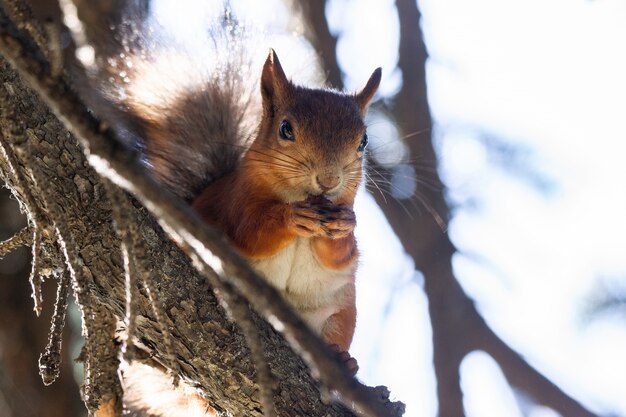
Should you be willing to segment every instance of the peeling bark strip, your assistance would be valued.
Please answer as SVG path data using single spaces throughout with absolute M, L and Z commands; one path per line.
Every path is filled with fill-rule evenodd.
M 20 231 L 12 237 L 0 243 L 0 259 L 7 255 L 7 254 L 20 247 L 25 246 L 32 244 L 33 234 L 27 226 Z
M 70 283 L 70 279 L 67 272 L 63 272 L 58 278 L 57 297 L 50 330 L 48 342 L 44 352 L 39 359 L 39 371 L 45 386 L 53 383 L 59 375 L 59 371 L 61 360 L 62 332 L 64 327 L 67 308 Z
M 88 164 L 76 141 L 32 91 L 26 87 L 4 61 L 0 59 L 0 94 L 8 100 L 10 114 L 2 113 L 0 124 L 8 146 L 17 151 L 16 171 L 27 174 L 22 184 L 6 175 L 10 186 L 31 214 L 41 210 L 46 220 L 41 225 L 56 231 L 56 236 L 48 237 L 58 242 L 71 277 L 75 298 L 82 312 L 85 337 L 86 381 L 85 399 L 92 412 L 102 403 L 109 405 L 118 388 L 110 370 L 116 369 L 116 347 L 113 342 L 114 320 L 125 316 L 126 294 L 119 240 L 112 225 L 110 201 L 105 198 L 100 178 Z M 221 235 L 205 225 L 187 205 L 163 192 L 137 163 L 133 153 L 119 146 L 72 92 L 63 78 L 51 76 L 51 67 L 32 40 L 20 32 L 0 7 L 0 52 L 7 57 L 88 150 L 89 160 L 104 175 L 133 192 L 150 210 L 193 260 L 196 267 L 213 281 L 221 280 L 220 291 L 233 288 L 250 302 L 255 310 L 268 317 L 305 359 L 325 388 L 364 416 L 400 416 L 404 411 L 402 403 L 390 403 L 388 390 L 363 387 L 341 367 L 341 363 L 289 308 L 274 289 L 266 285 L 226 243 Z M 249 352 L 243 336 L 229 320 L 208 287 L 206 278 L 193 269 L 188 258 L 169 239 L 143 207 L 131 205 L 132 215 L 146 244 L 148 270 L 160 272 L 156 285 L 165 322 L 181 378 L 193 383 L 218 409 L 232 414 L 258 417 L 262 415 Z M 253 316 L 272 376 L 278 381 L 273 400 L 278 415 L 301 416 L 349 416 L 354 414 L 339 404 L 325 405 L 320 399 L 318 387 L 301 359 L 267 323 Z M 139 289 L 135 309 L 138 339 L 154 358 L 167 365 L 167 353 L 162 332 L 148 296 Z M 0 167 L 6 172 L 6 161 L 0 159 Z M 33 189 L 32 199 L 23 198 Z
M 42 309 L 42 289 L 41 289 L 43 280 L 40 271 L 41 245 L 41 233 L 39 229 L 35 227 L 32 243 L 32 255 L 31 259 L 32 267 L 29 277 L 29 281 L 32 289 L 32 296 L 34 304 L 34 310 L 37 316 L 40 316 Z

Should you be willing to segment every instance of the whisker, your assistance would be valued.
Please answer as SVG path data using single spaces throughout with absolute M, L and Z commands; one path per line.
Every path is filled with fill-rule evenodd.
M 383 144 L 385 145 L 396 142 L 401 141 L 418 136 L 424 133 L 427 133 L 432 131 L 432 127 L 428 127 L 426 128 L 407 133 L 402 136 L 394 137 Z M 380 136 L 374 135 L 370 135 L 371 137 L 376 139 L 380 139 Z
M 344 172 L 349 173 L 357 173 L 362 171 L 363 169 L 363 167 L 361 166 L 356 166 L 348 169 L 344 169 Z
M 256 149 L 249 149 L 248 152 L 255 152 L 262 155 L 285 163 L 293 166 L 293 162 L 281 158 L 275 155 L 268 154 L 260 151 Z M 296 160 L 300 165 L 305 165 L 301 162 L 294 158 L 291 158 Z
M 425 196 L 416 190 L 414 195 L 433 218 L 444 234 L 447 230 L 446 224 L 443 219 L 430 203 L 429 204 Z
M 308 177 L 305 174 L 299 173 L 298 174 L 292 175 L 283 176 L 279 179 L 282 180 L 290 180 L 290 179 L 302 177 L 304 178 Z
M 435 183 L 435 180 L 432 180 L 415 175 L 413 178 L 416 182 L 418 184 L 420 184 L 431 191 L 435 192 L 443 189 L 443 185 Z
M 263 145 L 264 148 L 278 153 L 293 160 L 299 164 L 303 165 L 310 169 L 310 166 L 305 162 L 298 159 L 293 156 L 286 153 L 277 148 L 272 147 L 265 145 Z M 295 147 L 295 149 L 300 155 L 304 157 L 297 147 Z
M 276 168 L 277 167 L 267 166 L 260 166 L 254 168 L 259 168 L 259 173 L 265 175 L 269 175 L 280 176 L 280 174 L 291 175 L 306 176 L 300 172 L 281 168 L 279 172 Z
M 306 163 L 307 159 L 307 157 L 301 152 L 297 146 L 294 148 L 303 159 L 302 163 L 306 166 L 310 169 L 312 168 Z
M 371 181 L 381 194 L 385 203 L 386 205 L 387 203 L 387 201 L 385 196 L 382 190 L 370 175 L 366 172 L 364 172 L 365 176 Z
M 265 164 L 265 166 L 275 167 L 279 167 L 282 169 L 290 170 L 296 172 L 302 172 L 302 169 L 300 169 L 296 166 L 291 164 L 283 164 L 272 161 L 264 160 L 260 159 L 248 158 L 248 161 L 253 162 L 257 162 Z
M 398 138 L 399 140 L 403 140 L 420 135 L 420 134 L 432 131 L 432 127 L 428 127 L 423 129 L 412 132 Z
M 306 177 L 302 175 L 303 176 L 296 176 L 284 177 L 279 179 L 271 184 L 271 186 L 276 186 L 284 182 L 301 177 L 305 177 L 304 179 L 300 181 L 295 184 L 295 187 L 297 187 L 301 184 L 305 182 L 306 178 Z
M 363 158 L 358 156 L 356 158 L 344 166 L 342 169 L 344 169 L 344 170 L 351 165 L 356 162 L 360 161 Z
M 370 182 L 366 183 L 366 187 L 371 182 L 381 194 L 385 203 L 387 203 L 385 196 L 387 194 L 401 206 L 409 218 L 415 219 L 411 212 L 403 202 L 408 201 L 414 208 L 417 212 L 421 214 L 420 206 L 424 208 L 433 218 L 442 231 L 446 230 L 446 224 L 442 217 L 429 202 L 427 196 L 422 193 L 418 187 L 414 190 L 411 198 L 401 199 L 394 196 L 393 191 L 399 189 L 388 177 L 372 166 L 368 166 L 368 171 L 374 172 L 379 177 L 376 178 L 366 171 L 365 175 L 369 178 Z M 414 175 L 398 174 L 400 178 L 405 178 L 410 179 L 429 190 L 435 192 L 439 191 L 443 188 L 443 184 L 436 178 L 420 176 L 418 172 Z M 380 187 L 379 184 L 384 184 L 389 188 L 387 189 Z
M 420 175 L 420 173 L 416 172 L 412 175 L 405 174 L 394 172 L 392 175 L 396 177 L 410 180 L 414 180 L 416 182 L 433 191 L 437 191 L 442 190 L 443 186 L 437 178 L 433 178 L 429 176 Z M 390 183 L 391 181 L 387 179 L 387 175 L 382 173 L 374 167 L 372 166 L 367 168 L 370 169 L 383 179 L 384 179 Z

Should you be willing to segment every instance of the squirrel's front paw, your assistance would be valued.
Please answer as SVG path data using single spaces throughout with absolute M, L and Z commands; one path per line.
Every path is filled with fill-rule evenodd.
M 338 357 L 345 365 L 348 370 L 352 376 L 355 376 L 359 369 L 358 363 L 356 359 L 350 355 L 350 353 L 346 351 L 342 351 L 338 345 L 333 344 L 329 346 L 336 353 Z
M 347 236 L 352 233 L 356 225 L 356 221 L 355 214 L 351 207 L 342 204 L 342 205 L 333 206 L 326 208 L 320 208 L 321 215 L 323 216 L 322 222 L 322 226 L 325 231 L 326 236 L 335 239 Z
M 356 220 L 354 212 L 350 206 L 344 205 L 333 205 L 327 200 L 320 202 L 314 202 L 306 201 L 293 204 L 292 226 L 299 235 L 307 237 L 328 237 L 334 239 L 345 237 L 353 231 L 356 224 Z
M 320 208 L 316 205 L 308 201 L 294 203 L 292 206 L 291 225 L 298 235 L 306 237 L 324 236 L 327 234 L 323 224 L 324 215 L 320 212 Z

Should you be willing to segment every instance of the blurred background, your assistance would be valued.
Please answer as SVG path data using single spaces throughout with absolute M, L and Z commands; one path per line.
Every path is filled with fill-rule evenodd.
M 307 71 L 313 51 L 317 51 L 328 84 L 354 91 L 361 88 L 375 67 L 383 66 L 383 82 L 368 119 L 370 143 L 369 193 L 363 190 L 357 202 L 357 235 L 362 254 L 358 283 L 358 325 L 352 353 L 360 362 L 359 379 L 370 385 L 388 385 L 393 397 L 407 403 L 406 417 L 452 415 L 456 401 L 470 417 L 528 416 L 541 417 L 585 415 L 626 416 L 626 190 L 626 127 L 626 2 L 621 0 L 475 1 L 396 0 L 234 1 L 229 3 L 237 17 L 267 33 L 302 39 L 297 48 L 275 46 L 288 74 Z M 76 314 L 65 332 L 64 366 L 59 382 L 44 388 L 37 374 L 37 357 L 44 348 L 55 286 L 46 287 L 43 319 L 34 318 L 28 282 L 29 250 L 20 250 L 0 260 L 0 416 L 77 416 L 86 414 L 79 398 L 80 369 L 72 369 L 81 344 Z M 190 43 L 213 13 L 202 1 L 152 1 L 154 19 Z M 16 202 L 5 189 L 0 196 L 0 239 L 5 239 L 25 225 Z M 566 402 L 561 395 L 572 398 L 594 414 L 558 411 L 554 405 Z M 517 353 L 539 373 L 529 372 L 512 352 Z M 551 392 L 541 375 L 563 390 Z

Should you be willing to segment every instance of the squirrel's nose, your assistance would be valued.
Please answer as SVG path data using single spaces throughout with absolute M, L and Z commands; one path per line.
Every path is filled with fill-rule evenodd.
M 325 173 L 319 174 L 316 176 L 316 180 L 319 186 L 322 190 L 324 192 L 335 189 L 339 185 L 341 181 L 341 176 L 336 173 L 332 172 L 327 172 Z

